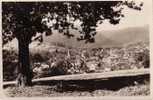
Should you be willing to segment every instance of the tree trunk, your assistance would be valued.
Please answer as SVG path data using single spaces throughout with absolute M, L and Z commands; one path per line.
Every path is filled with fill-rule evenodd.
M 18 57 L 19 61 L 18 69 L 17 84 L 19 86 L 23 86 L 21 87 L 27 86 L 31 86 L 32 84 L 32 72 L 30 66 L 29 51 L 29 43 L 27 43 L 27 42 L 20 39 L 19 41 L 18 39 L 19 49 L 19 59 Z

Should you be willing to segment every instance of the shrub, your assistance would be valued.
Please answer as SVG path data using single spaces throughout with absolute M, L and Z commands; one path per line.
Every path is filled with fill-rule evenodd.
M 60 48 L 56 51 L 51 52 L 47 51 L 32 53 L 30 56 L 32 69 L 37 68 L 35 69 L 39 68 L 42 69 L 42 73 L 36 72 L 34 77 L 41 77 L 57 75 L 73 74 L 80 73 L 86 73 L 90 72 L 89 69 L 90 67 L 86 64 L 90 62 L 92 66 L 94 63 L 94 72 L 112 71 L 117 70 L 123 70 L 137 68 L 148 68 L 150 63 L 149 54 L 149 50 L 147 46 L 145 45 L 139 44 L 135 44 L 137 45 L 132 45 L 127 47 L 115 48 L 109 48 L 89 49 L 85 48 L 79 49 L 73 48 L 69 49 L 70 56 L 68 58 L 67 55 L 67 49 L 65 48 Z M 12 80 L 16 78 L 15 69 L 16 71 L 18 57 L 16 52 L 12 50 L 8 51 L 9 50 L 3 50 L 3 68 L 4 80 Z M 35 67 L 35 63 L 40 63 L 40 65 Z M 52 62 L 56 64 L 55 65 L 51 67 Z M 50 67 L 44 68 L 44 64 Z
M 18 65 L 17 61 L 18 62 L 17 58 L 18 60 L 18 57 L 16 51 L 12 50 L 8 51 L 10 50 L 4 50 L 2 51 L 3 53 L 3 80 L 6 80 L 4 81 L 9 80 L 14 80 L 16 77 L 16 69 Z

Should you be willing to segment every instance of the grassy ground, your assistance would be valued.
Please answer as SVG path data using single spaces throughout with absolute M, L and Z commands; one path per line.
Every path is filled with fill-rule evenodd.
M 4 90 L 4 91 L 6 94 L 6 96 L 15 97 L 40 97 L 44 96 L 48 97 L 65 96 L 111 96 L 115 95 L 120 96 L 145 96 L 150 94 L 149 90 L 149 86 L 147 85 L 143 85 L 135 86 L 125 87 L 115 91 L 111 90 L 103 90 L 99 89 L 101 90 L 87 91 L 72 91 L 60 92 L 56 91 L 56 87 L 52 86 L 53 87 L 49 86 L 46 86 L 36 85 L 32 87 L 20 88 L 14 87 L 10 87 Z
M 93 82 L 89 81 L 81 82 L 83 81 L 69 82 L 63 83 L 61 87 L 61 85 L 60 82 L 51 84 L 45 83 L 47 84 L 35 84 L 31 87 L 23 87 L 25 88 L 11 86 L 7 87 L 4 88 L 4 94 L 5 92 L 6 96 L 13 97 L 48 97 L 67 96 L 146 96 L 150 94 L 150 87 L 149 82 L 143 83 L 140 84 L 135 81 L 136 82 L 125 82 L 125 80 L 117 81 L 119 80 L 113 80 L 111 81 L 99 81 Z

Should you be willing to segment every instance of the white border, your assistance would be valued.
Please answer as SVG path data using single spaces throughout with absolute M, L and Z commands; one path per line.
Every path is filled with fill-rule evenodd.
M 144 0 L 151 3 L 148 3 L 151 5 L 148 5 L 150 9 L 148 9 L 149 15 L 150 13 L 149 18 L 150 21 L 149 26 L 150 42 L 150 64 L 151 62 L 150 69 L 151 77 L 150 92 L 151 92 L 150 96 L 105 96 L 89 97 L 14 97 L 16 98 L 9 97 L 5 97 L 5 96 L 2 91 L 3 90 L 2 88 L 2 84 L 0 84 L 1 88 L 0 86 L 0 100 L 2 99 L 5 100 L 11 99 L 16 100 L 16 99 L 23 100 L 31 99 L 31 100 L 35 99 L 40 100 L 44 99 L 47 100 L 51 99 L 54 100 L 59 100 L 63 99 L 68 100 L 74 100 L 72 99 L 79 100 L 94 100 L 92 99 L 98 100 L 102 100 L 100 99 L 107 100 L 124 100 L 122 99 L 127 100 L 152 100 L 153 98 L 153 73 L 152 75 L 153 71 L 153 66 L 152 68 L 153 62 L 153 33 L 152 35 L 153 31 L 153 1 L 151 0 Z M 93 0 L 21 0 L 23 1 L 19 0 L 1 0 L 0 3 L 0 19 L 2 19 L 1 14 L 2 14 L 1 5 L 2 7 L 1 3 L 4 1 L 5 2 L 26 2 L 33 1 L 31 2 L 44 1 L 95 1 Z M 3 76 L 2 72 L 3 68 L 2 67 L 2 38 L 0 40 L 0 83 L 2 83 L 2 74 Z M 94 0 L 97 1 L 122 1 L 120 0 Z M 2 20 L 0 20 L 0 25 L 1 27 L 2 25 Z M 0 26 L 0 32 L 2 33 L 2 26 L 1 28 Z M 0 37 L 2 37 L 2 34 L 1 34 L 0 33 Z M 124 1 L 126 0 L 121 0 Z M 145 19 L 144 20 L 145 22 Z

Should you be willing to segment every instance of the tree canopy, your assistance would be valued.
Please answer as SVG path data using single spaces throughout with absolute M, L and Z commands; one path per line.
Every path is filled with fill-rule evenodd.
M 71 37 L 75 35 L 70 33 L 69 29 L 75 29 L 79 31 L 81 35 L 76 39 L 81 40 L 86 40 L 86 42 L 94 42 L 94 37 L 96 34 L 96 29 L 95 29 L 98 23 L 100 24 L 103 23 L 103 20 L 109 20 L 110 24 L 118 24 L 120 20 L 120 19 L 125 16 L 122 14 L 123 6 L 127 6 L 130 8 L 140 10 L 143 3 L 139 4 L 141 5 L 136 5 L 136 3 L 132 1 L 131 2 L 125 1 L 126 2 L 120 1 L 98 1 L 94 2 L 90 1 L 82 1 L 80 2 L 76 1 L 72 2 L 66 1 L 62 1 L 64 2 L 2 2 L 2 28 L 3 44 L 5 44 L 9 41 L 16 37 L 18 40 L 20 37 L 24 37 L 23 39 L 28 43 L 32 42 L 32 37 L 36 36 L 36 33 L 45 33 L 46 35 L 47 36 L 52 34 L 53 30 L 58 30 L 60 34 L 61 33 L 69 37 Z M 75 20 L 79 20 L 81 24 L 81 29 L 78 29 L 78 28 L 74 26 Z M 42 43 L 43 39 L 41 35 L 38 37 L 34 40 L 38 40 Z M 48 27 L 47 23 L 51 23 Z M 47 18 L 47 20 L 41 20 L 44 19 Z

